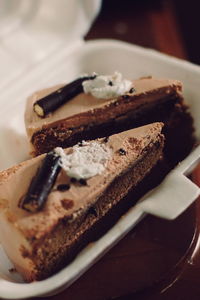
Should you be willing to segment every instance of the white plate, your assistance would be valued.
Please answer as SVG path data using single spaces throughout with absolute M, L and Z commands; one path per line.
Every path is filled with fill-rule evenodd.
M 83 43 L 78 42 L 72 46 L 70 51 L 67 45 L 53 55 L 50 59 L 48 58 L 25 74 L 10 82 L 0 90 L 1 97 L 0 102 L 1 106 L 0 119 L 0 169 L 4 169 L 27 158 L 28 149 L 23 121 L 23 116 L 26 98 L 36 90 L 63 82 L 63 83 L 73 79 L 82 73 L 89 73 L 94 71 L 99 73 L 108 74 L 118 70 L 127 78 L 136 78 L 151 75 L 158 77 L 180 79 L 184 84 L 184 95 L 191 108 L 191 112 L 194 118 L 197 137 L 200 141 L 200 124 L 199 120 L 200 108 L 199 94 L 200 78 L 200 68 L 190 63 L 161 54 L 155 51 L 113 40 L 100 40 Z M 80 253 L 72 263 L 52 277 L 41 281 L 22 285 L 22 280 L 18 275 L 7 271 L 12 267 L 1 248 L 0 252 L 0 298 L 19 299 L 36 296 L 55 294 L 67 287 L 79 277 L 132 228 L 147 213 L 170 219 L 175 218 L 195 200 L 200 193 L 199 188 L 184 175 L 193 169 L 200 157 L 200 146 L 198 146 L 184 161 L 169 174 L 161 185 L 148 194 L 134 207 L 127 212 L 102 238 L 88 246 Z

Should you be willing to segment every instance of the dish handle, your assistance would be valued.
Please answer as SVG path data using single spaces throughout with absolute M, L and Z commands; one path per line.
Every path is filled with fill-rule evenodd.
M 144 212 L 159 217 L 166 219 L 172 220 L 179 216 L 189 205 L 193 203 L 196 198 L 200 195 L 200 188 L 182 173 L 176 170 L 174 170 L 169 173 L 161 184 L 157 187 L 145 195 L 143 199 L 138 204 L 139 208 Z

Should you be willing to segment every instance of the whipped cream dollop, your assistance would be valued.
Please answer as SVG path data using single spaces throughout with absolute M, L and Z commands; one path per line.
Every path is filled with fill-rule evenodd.
M 83 88 L 84 92 L 88 94 L 89 93 L 93 95 L 94 97 L 104 99 L 109 99 L 117 97 L 124 94 L 130 90 L 132 86 L 132 82 L 126 79 L 122 79 L 122 74 L 118 72 L 116 72 L 112 75 L 96 75 L 96 77 L 95 78 L 91 80 L 87 80 L 82 83 Z
M 82 141 L 81 145 L 78 144 L 72 147 L 72 153 L 68 154 L 65 154 L 64 150 L 60 147 L 55 148 L 55 153 L 61 157 L 61 166 L 66 172 L 68 176 L 73 178 L 80 179 L 87 179 L 100 174 L 104 171 L 108 160 L 111 158 L 112 152 L 111 148 L 99 142 L 93 141 L 95 142 L 88 142 Z

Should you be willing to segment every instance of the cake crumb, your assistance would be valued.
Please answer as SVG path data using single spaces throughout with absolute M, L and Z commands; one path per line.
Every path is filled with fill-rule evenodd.
M 10 268 L 8 271 L 11 273 L 13 273 L 17 272 L 16 268 L 12 267 L 14 268 Z
M 73 200 L 67 199 L 63 199 L 62 201 L 61 199 L 61 203 L 63 207 L 63 208 L 67 210 L 72 208 L 74 205 Z

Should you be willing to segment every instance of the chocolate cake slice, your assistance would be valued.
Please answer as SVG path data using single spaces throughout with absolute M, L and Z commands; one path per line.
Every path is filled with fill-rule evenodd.
M 64 150 L 58 147 L 48 153 L 29 160 L 0 173 L 0 240 L 8 255 L 13 262 L 17 270 L 22 274 L 26 281 L 40 280 L 51 275 L 71 261 L 84 246 L 103 232 L 103 228 L 110 223 L 107 218 L 112 211 L 118 218 L 123 212 L 124 198 L 131 189 L 135 189 L 146 177 L 152 169 L 162 157 L 164 138 L 161 132 L 163 123 L 154 123 L 145 126 L 120 133 L 109 137 L 87 142 L 83 141 L 73 147 Z M 131 199 L 133 205 L 135 199 Z M 121 208 L 116 210 L 117 206 Z
M 183 98 L 181 82 L 176 80 L 152 78 L 153 77 L 142 78 L 131 81 L 115 80 L 116 73 L 112 76 L 94 76 L 88 80 L 88 78 L 81 78 L 63 87 L 58 86 L 37 92 L 28 99 L 25 116 L 25 121 L 28 137 L 32 146 L 32 153 L 36 155 L 47 152 L 57 146 L 65 147 L 72 146 L 82 139 L 87 140 L 105 136 L 154 122 L 165 122 L 164 133 L 166 137 L 165 155 L 172 165 L 183 159 L 190 151 L 194 143 L 193 132 L 192 118 L 188 112 L 188 108 L 184 102 Z M 179 139 L 176 149 L 174 152 L 174 143 Z

